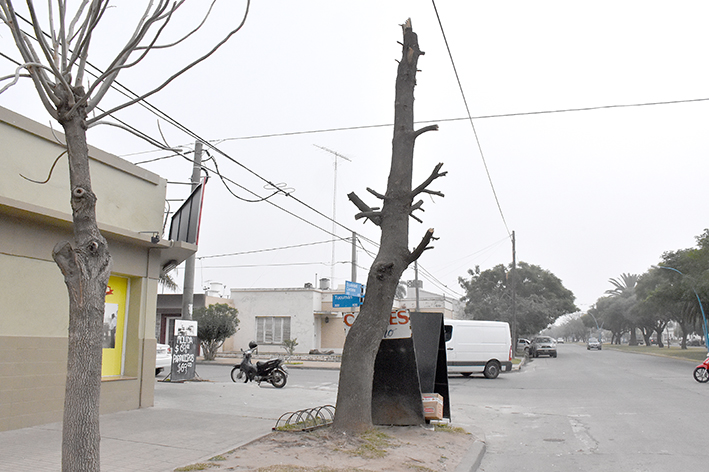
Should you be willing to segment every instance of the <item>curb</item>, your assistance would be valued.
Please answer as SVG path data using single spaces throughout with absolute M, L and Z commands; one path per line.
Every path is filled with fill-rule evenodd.
M 460 463 L 453 472 L 475 472 L 478 470 L 486 451 L 486 443 L 477 439 L 462 459 Z

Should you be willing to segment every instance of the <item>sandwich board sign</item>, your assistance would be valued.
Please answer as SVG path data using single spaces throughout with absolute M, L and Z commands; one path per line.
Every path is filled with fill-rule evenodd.
M 197 321 L 175 320 L 175 327 L 172 350 L 172 359 L 170 379 L 173 382 L 185 381 L 194 379 L 195 375 L 197 348 L 199 344 L 197 333 L 198 325 Z

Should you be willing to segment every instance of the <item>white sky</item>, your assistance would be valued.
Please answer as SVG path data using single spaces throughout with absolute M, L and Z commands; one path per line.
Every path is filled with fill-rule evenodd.
M 469 121 L 464 120 L 466 112 L 431 1 L 254 1 L 244 29 L 211 58 L 148 101 L 240 163 L 241 167 L 217 155 L 220 172 L 257 194 L 268 195 L 263 183 L 245 168 L 274 183 L 285 183 L 301 201 L 331 217 L 333 210 L 333 155 L 314 146 L 324 146 L 352 160 L 338 160 L 336 221 L 370 240 L 379 242 L 378 227 L 352 219 L 357 210 L 346 198 L 352 190 L 373 207 L 378 203 L 365 187 L 384 193 L 389 168 L 392 130 L 391 126 L 247 139 L 255 136 L 392 124 L 396 60 L 400 58 L 401 24 L 410 17 L 425 55 L 420 58 L 415 113 L 416 121 L 438 121 L 441 130 L 421 136 L 416 145 L 414 186 L 427 177 L 436 163 L 443 162 L 448 175 L 431 185 L 447 197 L 424 197 L 423 225 L 411 220 L 410 246 L 415 246 L 428 227 L 435 227 L 436 245 L 420 259 L 420 266 L 436 280 L 424 275 L 424 290 L 461 296 L 457 279 L 478 264 L 483 270 L 512 259 L 509 231 L 517 234 L 517 260 L 539 265 L 558 276 L 584 309 L 595 302 L 621 273 L 643 273 L 666 251 L 690 247 L 706 226 L 709 101 L 558 113 L 499 116 L 534 112 L 709 98 L 708 2 L 690 1 L 502 2 L 440 0 L 436 3 L 471 112 L 473 120 L 505 220 L 500 216 Z M 208 182 L 198 257 L 328 241 L 333 223 L 285 196 L 270 200 L 320 228 L 316 228 L 267 203 L 245 203 L 231 196 L 216 177 Z M 350 244 L 338 242 L 332 270 L 330 243 L 293 249 L 197 260 L 196 290 L 213 279 L 232 287 L 297 287 L 334 273 L 335 285 L 350 279 Z M 240 20 L 244 2 L 221 1 L 207 30 L 177 52 L 156 51 L 118 80 L 140 94 Z M 89 131 L 89 143 L 134 162 L 167 155 L 116 128 L 100 127 Z M 95 39 L 93 61 L 101 66 L 129 32 L 129 2 L 119 2 L 107 11 L 103 34 Z M 162 132 L 169 144 L 192 146 L 195 138 L 136 106 L 117 116 L 156 138 Z M 44 123 L 50 122 L 28 81 L 0 95 L 0 104 Z M 192 165 L 179 157 L 143 165 L 171 181 L 188 181 Z M 0 52 L 17 57 L 9 30 L 0 26 Z M 360 248 L 358 282 L 364 282 L 372 258 Z M 187 11 L 175 24 L 183 31 L 194 25 L 198 14 Z M 170 184 L 168 198 L 185 198 L 187 187 Z M 0 76 L 13 72 L 15 66 L 0 56 Z M 349 238 L 349 231 L 338 227 L 337 235 Z M 371 254 L 377 249 L 365 241 L 364 246 Z M 238 196 L 254 197 L 236 187 Z M 198 11 L 208 2 L 195 2 Z M 403 277 L 413 279 L 412 268 Z

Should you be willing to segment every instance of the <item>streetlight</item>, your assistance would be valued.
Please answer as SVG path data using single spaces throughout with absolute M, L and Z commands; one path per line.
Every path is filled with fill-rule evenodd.
M 594 315 L 592 313 L 588 312 L 589 315 L 592 316 L 597 327 L 598 335 L 598 340 L 601 345 L 602 343 L 602 332 L 601 332 L 604 322 L 600 324 L 602 325 L 599 328 L 598 322 Z M 612 341 L 611 339 L 611 343 L 612 345 Z
M 705 346 L 709 352 L 709 336 L 707 326 L 707 319 L 699 296 L 691 283 L 690 285 L 698 301 L 699 305 L 702 314 L 704 325 L 703 323 Z M 671 267 L 665 266 L 657 266 L 653 265 L 652 268 L 657 268 L 671 270 L 676 272 L 683 276 L 686 276 L 682 272 L 677 269 Z

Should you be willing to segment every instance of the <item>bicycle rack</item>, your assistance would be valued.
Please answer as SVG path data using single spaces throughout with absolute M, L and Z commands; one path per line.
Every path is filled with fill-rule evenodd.
M 280 416 L 272 430 L 277 431 L 309 431 L 332 424 L 334 418 L 335 408 L 332 404 L 318 407 L 289 412 Z

